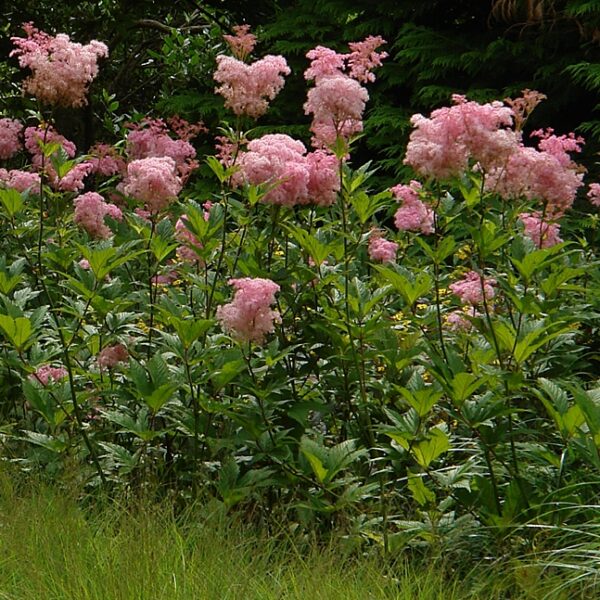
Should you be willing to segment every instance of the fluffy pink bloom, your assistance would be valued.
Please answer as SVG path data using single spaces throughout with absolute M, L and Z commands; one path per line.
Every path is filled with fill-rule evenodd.
M 43 161 L 46 167 L 51 161 L 47 158 L 43 159 L 42 146 L 57 143 L 62 147 L 68 158 L 74 158 L 76 151 L 76 147 L 74 143 L 68 140 L 50 126 L 40 126 L 36 127 L 30 127 L 26 128 L 24 133 L 25 147 L 32 156 L 32 165 L 40 170 Z
M 519 143 L 521 137 L 511 129 L 513 114 L 512 109 L 497 101 L 485 104 L 469 101 L 462 95 L 453 95 L 454 106 L 434 110 L 429 119 L 418 113 L 411 118 L 414 129 L 410 137 L 404 162 L 410 165 L 421 175 L 438 179 L 444 179 L 459 175 L 469 168 L 471 162 L 476 163 L 486 172 L 494 166 L 503 163 Z
M 20 134 L 23 129 L 22 123 L 16 119 L 2 118 L 0 121 L 0 159 L 9 159 L 22 149 L 22 145 L 20 138 Z
M 549 222 L 543 219 L 541 213 L 536 212 L 532 213 L 521 213 L 518 217 L 524 227 L 524 235 L 532 240 L 537 248 L 549 248 L 563 241 L 559 236 L 560 228 L 560 224 Z
M 0 169 L 0 183 L 6 187 L 15 189 L 20 192 L 24 192 L 28 190 L 33 193 L 39 192 L 40 181 L 40 176 L 36 173 L 19 170 L 12 170 Z
M 288 206 L 311 203 L 326 206 L 335 202 L 339 188 L 338 160 L 321 151 L 307 154 L 303 143 L 283 134 L 269 134 L 248 143 L 247 151 L 239 153 L 237 163 L 241 168 L 233 177 L 233 184 L 249 183 L 255 185 L 270 184 L 274 187 L 264 195 L 262 202 Z
M 491 278 L 486 278 L 474 271 L 467 272 L 462 280 L 455 282 L 448 287 L 454 294 L 458 296 L 463 304 L 470 304 L 474 305 L 481 304 L 484 300 L 489 301 L 495 296 L 494 286 L 497 281 Z
M 395 224 L 398 230 L 403 231 L 420 231 L 424 234 L 428 235 L 434 232 L 434 214 L 433 210 L 420 200 L 418 193 L 421 189 L 421 185 L 418 181 L 412 180 L 409 185 L 400 185 L 394 186 L 391 190 L 396 199 L 401 201 L 402 204 L 395 214 L 394 219 Z
M 198 162 L 194 160 L 196 156 L 196 151 L 189 141 L 181 139 L 173 139 L 169 134 L 169 130 L 166 124 L 160 119 L 146 119 L 141 123 L 128 126 L 133 130 L 128 134 L 126 147 L 128 158 L 133 159 L 140 159 L 152 157 L 170 157 L 175 161 L 179 177 L 185 182 L 194 168 L 198 167 Z M 184 126 L 185 120 L 179 119 L 178 127 L 188 135 L 193 135 L 193 131 L 188 131 Z
M 155 213 L 167 207 L 177 196 L 181 190 L 181 181 L 176 173 L 176 163 L 171 157 L 151 157 L 132 161 L 127 168 L 127 175 L 122 187 L 124 193 L 144 203 L 150 212 Z
M 56 382 L 67 377 L 68 373 L 66 369 L 62 367 L 53 367 L 49 365 L 43 365 L 37 369 L 34 373 L 30 375 L 30 379 L 38 382 L 45 386 L 52 382 Z
M 85 187 L 84 180 L 93 170 L 93 165 L 88 162 L 80 162 L 72 167 L 62 178 L 58 178 L 51 164 L 48 164 L 46 170 L 50 179 L 51 184 L 56 190 L 73 192 L 80 191 Z
M 555 157 L 559 164 L 563 167 L 571 168 L 573 164 L 569 152 L 581 152 L 584 141 L 583 137 L 576 137 L 574 133 L 570 133 L 567 135 L 556 136 L 552 128 L 533 131 L 530 136 L 540 138 L 538 145 L 539 150 Z
M 590 183 L 588 191 L 587 196 L 591 204 L 597 207 L 600 207 L 600 183 Z
M 270 308 L 275 301 L 275 295 L 280 289 L 279 285 L 268 279 L 254 278 L 243 278 L 241 279 L 232 279 L 228 282 L 236 289 L 233 302 L 217 307 L 216 317 L 225 331 L 241 342 L 254 342 L 260 345 L 264 340 L 266 334 L 274 332 L 274 322 L 280 322 L 279 312 Z
M 329 206 L 335 203 L 340 187 L 339 164 L 337 158 L 333 155 L 320 150 L 306 154 L 306 160 L 309 172 L 309 179 L 307 187 L 308 202 L 320 206 Z
M 85 270 L 90 270 L 91 266 L 88 260 L 84 258 L 85 259 L 81 259 L 78 263 L 79 267 L 80 267 Z
M 103 197 L 99 194 L 94 192 L 89 192 L 75 198 L 74 203 L 75 208 L 74 215 L 74 222 L 88 233 L 93 238 L 105 239 L 111 236 L 111 232 L 103 220 L 107 215 L 116 220 L 122 220 L 122 212 L 117 206 L 105 202 Z
M 557 149 L 553 148 L 552 153 L 521 145 L 515 149 L 503 166 L 495 168 L 489 172 L 485 182 L 486 190 L 496 193 L 505 199 L 522 198 L 539 201 L 547 207 L 545 211 L 549 218 L 559 218 L 574 202 L 578 189 L 582 185 L 583 175 L 577 164 L 570 160 L 566 164 L 563 152 L 557 153 Z
M 322 78 L 343 73 L 346 56 L 326 47 L 318 46 L 306 53 L 306 57 L 311 61 L 310 67 L 304 72 L 305 79 L 309 81 L 313 80 L 317 81 Z
M 352 42 L 348 44 L 351 52 L 347 57 L 347 61 L 349 70 L 349 76 L 363 83 L 371 82 L 375 81 L 375 76 L 372 72 L 373 69 L 381 66 L 382 60 L 389 55 L 385 52 L 376 52 L 377 48 L 387 42 L 380 36 L 369 36 L 361 42 Z
M 331 146 L 339 135 L 347 139 L 363 130 L 362 118 L 366 103 L 369 98 L 367 90 L 361 86 L 359 82 L 343 74 L 339 73 L 330 76 L 320 77 L 317 81 L 315 86 L 309 90 L 304 108 L 305 114 L 313 114 L 313 121 L 310 128 L 314 135 L 312 142 L 315 147 L 326 147 Z
M 449 330 L 456 332 L 463 331 L 468 332 L 473 328 L 473 324 L 468 317 L 482 317 L 481 313 L 473 307 L 467 312 L 460 310 L 455 310 L 444 316 L 444 321 Z
M 98 143 L 90 148 L 89 152 L 90 156 L 87 162 L 92 165 L 91 173 L 107 177 L 119 174 L 123 174 L 126 170 L 126 162 L 118 153 L 114 146 L 103 143 Z
M 98 355 L 97 362 L 101 369 L 110 369 L 115 367 L 120 363 L 128 362 L 129 354 L 125 345 L 119 343 L 117 344 L 105 347 Z
M 233 27 L 234 35 L 224 35 L 223 37 L 229 46 L 232 52 L 237 59 L 244 61 L 253 50 L 255 46 L 257 39 L 254 34 L 249 33 L 250 25 L 247 24 L 243 25 L 238 25 Z
M 370 259 L 375 262 L 394 262 L 396 258 L 396 254 L 398 249 L 398 244 L 394 242 L 384 239 L 378 232 L 371 234 L 369 241 L 368 250 Z
M 284 85 L 283 75 L 287 75 L 291 72 L 284 58 L 280 56 L 269 55 L 249 65 L 232 57 L 221 55 L 217 57 L 217 68 L 213 78 L 221 85 L 215 90 L 225 98 L 225 106 L 233 111 L 237 115 L 247 115 L 254 118 L 258 118 L 266 112 L 270 101 L 274 99 Z
M 71 42 L 69 36 L 62 34 L 53 37 L 37 29 L 30 23 L 22 25 L 28 38 L 13 37 L 11 40 L 16 48 L 10 54 L 18 57 L 20 68 L 30 68 L 31 74 L 24 82 L 24 90 L 34 96 L 43 103 L 68 107 L 78 107 L 87 104 L 86 96 L 90 82 L 96 77 L 98 71 L 97 60 L 108 55 L 108 49 L 106 45 L 95 40 L 86 45 Z

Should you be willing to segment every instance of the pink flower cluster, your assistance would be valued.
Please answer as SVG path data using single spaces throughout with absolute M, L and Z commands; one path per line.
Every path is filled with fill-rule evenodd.
M 185 136 L 191 136 L 186 139 L 175 139 L 169 135 L 169 129 L 164 121 L 160 119 L 145 119 L 139 124 L 132 124 L 128 126 L 133 130 L 127 135 L 126 146 L 127 155 L 131 159 L 136 160 L 154 157 L 170 157 L 175 161 L 179 177 L 184 184 L 190 174 L 198 165 L 196 159 L 196 150 L 189 142 L 195 131 L 194 127 L 182 119 L 175 120 L 176 126 Z
M 486 278 L 474 271 L 470 271 L 460 280 L 450 285 L 449 288 L 456 296 L 458 296 L 463 304 L 467 304 L 476 305 L 492 299 L 495 295 L 494 285 L 496 284 L 496 280 L 491 278 Z
M 398 249 L 398 244 L 382 237 L 380 232 L 376 231 L 371 233 L 369 238 L 368 251 L 370 259 L 375 262 L 394 262 L 396 258 L 396 254 Z
M 0 159 L 10 159 L 21 150 L 22 146 L 20 139 L 20 135 L 23 129 L 22 123 L 16 119 L 2 118 L 0 121 Z
M 233 301 L 217 308 L 216 317 L 225 331 L 241 342 L 254 342 L 258 344 L 263 343 L 266 334 L 274 332 L 274 322 L 281 322 L 279 312 L 270 308 L 275 301 L 275 294 L 280 290 L 280 286 L 268 279 L 256 278 L 244 278 L 240 279 L 232 279 L 228 282 L 236 290 Z
M 520 140 L 519 135 L 510 128 L 513 122 L 513 110 L 498 101 L 485 104 L 469 101 L 462 95 L 454 94 L 452 98 L 455 105 L 434 110 L 429 119 L 418 113 L 411 118 L 414 129 L 410 136 L 404 162 L 410 165 L 421 175 L 438 179 L 445 179 L 459 175 L 469 168 L 470 161 L 478 163 L 480 168 L 486 172 L 496 165 L 501 164 L 513 153 Z
M 587 196 L 591 204 L 597 207 L 600 207 L 600 183 L 590 183 L 588 191 Z
M 126 170 L 126 164 L 124 160 L 118 153 L 114 146 L 103 143 L 98 143 L 90 148 L 89 153 L 90 157 L 87 162 L 91 165 L 91 172 L 98 175 L 106 177 L 124 173 Z
M 253 50 L 255 46 L 257 39 L 255 35 L 249 32 L 250 26 L 246 24 L 244 25 L 237 25 L 232 28 L 235 35 L 224 35 L 223 37 L 229 46 L 232 52 L 237 59 L 244 61 Z
M 386 52 L 377 53 L 376 49 L 386 42 L 380 37 L 370 36 L 363 41 L 349 44 L 351 50 L 350 54 L 340 54 L 326 47 L 319 46 L 308 52 L 307 57 L 312 61 L 305 73 L 305 79 L 315 81 L 315 86 L 309 90 L 304 108 L 305 114 L 314 116 L 310 129 L 313 133 L 312 144 L 318 148 L 328 148 L 334 144 L 338 136 L 348 139 L 363 130 L 362 117 L 366 103 L 369 97 L 367 90 L 360 84 L 375 80 L 372 69 L 381 65 L 381 60 L 387 56 Z
M 123 217 L 121 210 L 113 204 L 106 203 L 101 195 L 95 192 L 89 192 L 75 198 L 74 203 L 75 208 L 74 215 L 74 222 L 83 229 L 93 238 L 105 239 L 111 236 L 111 230 L 105 225 L 104 218 L 107 216 L 120 221 Z
M 434 229 L 434 211 L 424 203 L 419 197 L 419 191 L 423 188 L 419 181 L 412 180 L 409 185 L 398 185 L 390 189 L 396 199 L 402 202 L 402 204 L 395 214 L 394 219 L 395 224 L 398 230 L 403 231 L 419 231 L 427 235 L 433 233 Z
M 74 143 L 68 140 L 60 134 L 51 126 L 41 125 L 37 127 L 30 127 L 26 128 L 24 133 L 25 143 L 25 147 L 32 156 L 32 163 L 35 168 L 41 169 L 43 161 L 47 167 L 47 163 L 51 162 L 47 159 L 43 160 L 43 153 L 42 146 L 57 143 L 62 147 L 68 158 L 74 158 L 76 151 L 76 147 Z
M 97 362 L 100 369 L 110 369 L 115 367 L 120 363 L 124 363 L 128 361 L 129 357 L 128 351 L 125 345 L 121 343 L 118 344 L 107 346 L 98 354 Z
M 28 190 L 33 193 L 38 193 L 41 180 L 39 174 L 21 170 L 12 170 L 0 169 L 0 183 L 7 188 L 13 188 L 20 192 L 24 192 Z
M 533 241 L 537 248 L 548 248 L 564 241 L 559 237 L 560 225 L 543 219 L 541 213 L 536 211 L 532 213 L 521 213 L 518 217 L 524 227 L 524 235 Z
M 545 211 L 549 218 L 555 219 L 560 218 L 573 203 L 579 188 L 582 184 L 583 174 L 579 166 L 567 154 L 571 151 L 579 151 L 583 139 L 572 136 L 556 136 L 549 132 L 542 135 L 538 149 L 518 144 L 503 165 L 496 167 L 489 172 L 485 183 L 487 191 L 492 191 L 507 199 L 522 197 L 526 199 L 539 201 L 545 205 Z M 541 132 L 533 132 L 539 136 Z
M 30 375 L 30 379 L 38 382 L 45 386 L 52 382 L 56 382 L 67 377 L 69 372 L 63 367 L 53 367 L 49 365 L 43 365 L 37 369 L 34 373 Z
M 20 68 L 30 68 L 32 74 L 24 81 L 24 90 L 34 96 L 43 103 L 68 107 L 78 107 L 87 104 L 86 96 L 89 85 L 98 73 L 97 59 L 108 56 L 108 47 L 95 39 L 86 45 L 71 42 L 67 34 L 59 34 L 55 37 L 38 30 L 29 22 L 23 25 L 27 38 L 12 37 L 11 40 L 15 47 L 10 56 L 18 56 Z
M 273 100 L 283 87 L 284 83 L 283 75 L 290 75 L 290 70 L 285 59 L 281 56 L 268 55 L 254 63 L 248 64 L 229 56 L 221 55 L 217 57 L 217 68 L 213 78 L 221 85 L 215 90 L 225 98 L 225 106 L 233 111 L 237 115 L 247 115 L 253 118 L 258 118 L 267 111 L 269 102 Z
M 145 203 L 147 209 L 152 213 L 156 213 L 165 208 L 175 199 L 181 190 L 182 184 L 176 173 L 176 162 L 171 157 L 153 157 L 135 160 L 128 164 L 126 177 L 121 186 L 124 193 L 140 201 Z
M 237 163 L 241 169 L 233 175 L 233 185 L 248 183 L 253 185 L 272 184 L 273 188 L 268 191 L 263 198 L 263 202 L 280 205 L 291 206 L 310 203 L 328 207 L 335 202 L 339 188 L 338 162 L 334 156 L 321 151 L 306 154 L 306 149 L 303 143 L 283 134 L 269 134 L 248 143 L 247 151 L 240 152 Z
M 445 323 L 449 330 L 456 332 L 463 331 L 469 332 L 473 328 L 473 324 L 469 318 L 481 317 L 482 315 L 474 306 L 466 312 L 459 310 L 455 310 L 444 316 Z

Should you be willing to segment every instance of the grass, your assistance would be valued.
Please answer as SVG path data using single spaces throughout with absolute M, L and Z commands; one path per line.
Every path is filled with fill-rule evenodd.
M 439 564 L 420 565 L 399 561 L 394 565 L 386 565 L 378 555 L 349 559 L 336 543 L 324 548 L 314 544 L 294 545 L 290 540 L 274 539 L 236 526 L 235 520 L 204 507 L 190 509 L 185 516 L 175 518 L 167 505 L 152 505 L 127 509 L 115 503 L 108 505 L 92 501 L 84 506 L 73 496 L 49 487 L 29 486 L 25 492 L 17 490 L 7 479 L 0 481 L 0 600 L 283 600 L 360 600 L 383 599 L 412 600 L 499 600 L 521 598 L 525 600 L 595 598 L 588 592 L 579 596 L 563 586 L 564 580 L 540 576 L 540 569 L 534 567 L 500 572 L 481 567 L 463 578 L 448 578 Z

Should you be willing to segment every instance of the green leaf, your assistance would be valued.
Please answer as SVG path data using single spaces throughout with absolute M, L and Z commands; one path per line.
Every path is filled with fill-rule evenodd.
M 32 327 L 30 319 L 26 317 L 18 317 L 15 319 L 6 315 L 0 315 L 0 325 L 6 336 L 12 343 L 19 352 L 25 349 L 32 333 Z
M 178 388 L 178 386 L 170 383 L 165 383 L 156 389 L 148 396 L 143 397 L 144 400 L 154 413 L 158 412 L 162 406 L 171 399 L 172 396 Z
M 411 451 L 420 466 L 427 469 L 431 463 L 450 448 L 450 442 L 447 434 L 438 428 L 434 428 L 429 431 L 426 439 L 413 445 Z
M 419 505 L 424 506 L 435 502 L 435 493 L 426 486 L 423 481 L 423 477 L 421 475 L 409 472 L 408 477 L 408 488 Z
M 22 195 L 16 190 L 12 188 L 0 188 L 0 201 L 6 212 L 7 216 L 11 219 L 19 212 L 23 209 L 24 203 Z

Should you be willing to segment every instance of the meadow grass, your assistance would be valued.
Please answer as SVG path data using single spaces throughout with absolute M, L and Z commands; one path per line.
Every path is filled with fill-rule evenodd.
M 369 600 L 373 599 L 424 600 L 494 599 L 521 598 L 525 600 L 591 598 L 588 592 L 577 595 L 557 578 L 540 577 L 540 569 L 533 566 L 524 569 L 480 567 L 461 577 L 450 576 L 442 564 L 399 559 L 390 565 L 375 553 L 348 556 L 339 544 L 296 543 L 281 536 L 270 537 L 239 525 L 236 519 L 206 505 L 193 507 L 176 517 L 169 504 L 101 502 L 93 499 L 85 501 L 61 489 L 36 485 L 20 489 L 5 478 L 0 487 L 0 600 L 247 600 Z

